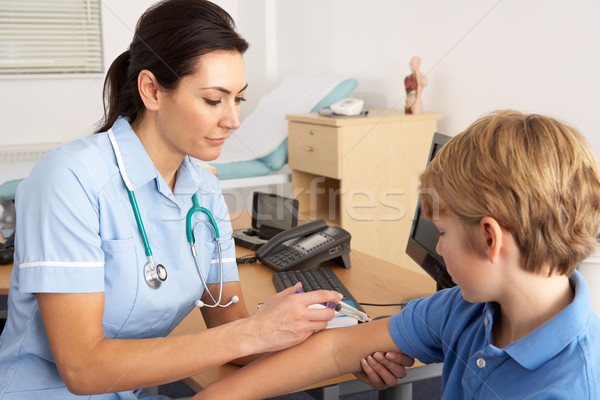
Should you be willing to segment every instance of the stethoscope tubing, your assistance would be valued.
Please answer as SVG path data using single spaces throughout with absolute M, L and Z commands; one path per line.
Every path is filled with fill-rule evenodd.
M 195 264 L 203 285 L 213 303 L 209 305 L 199 301 L 203 306 L 211 308 L 218 307 L 226 307 L 233 303 L 237 302 L 237 296 L 234 296 L 230 302 L 226 304 L 221 304 L 223 288 L 223 267 L 222 252 L 218 227 L 213 215 L 208 209 L 200 206 L 196 193 L 192 194 L 192 207 L 188 212 L 186 216 L 186 236 L 191 249 Z M 215 300 L 209 289 L 198 259 L 195 247 L 195 239 L 192 227 L 192 221 L 193 215 L 197 212 L 202 212 L 209 218 L 209 222 L 214 231 L 220 271 L 220 283 L 218 300 Z M 128 195 L 143 244 L 146 256 L 148 257 L 148 262 L 144 267 L 144 273 L 146 281 L 150 287 L 157 289 L 161 286 L 161 282 L 166 279 L 166 270 L 163 266 L 159 265 L 165 272 L 165 278 L 161 280 L 157 272 L 157 267 L 154 261 L 152 252 L 139 209 L 133 187 L 127 176 L 121 154 L 112 129 L 109 129 L 108 136 L 114 151 L 120 173 L 127 189 Z M 149 268 L 149 272 L 145 271 Z
M 225 305 L 221 304 L 222 297 L 223 283 L 223 272 L 222 253 L 221 249 L 220 240 L 216 238 L 216 242 L 219 262 L 221 282 L 220 281 L 218 300 L 214 298 L 208 287 L 199 263 L 194 243 L 190 243 L 190 245 L 193 256 L 197 270 L 204 286 L 213 304 L 209 305 L 204 303 L 204 306 L 209 308 L 220 307 L 227 307 L 230 303 Z
M 139 210 L 135 195 L 132 190 L 128 190 L 129 199 L 133 210 L 136 222 L 141 236 L 145 251 L 146 257 L 152 257 L 153 254 L 150 246 L 146 232 L 144 226 Z
M 192 194 L 192 207 L 188 212 L 186 216 L 186 231 L 187 239 L 191 249 L 195 263 L 197 269 L 203 284 L 209 296 L 213 303 L 213 305 L 204 305 L 207 307 L 224 307 L 221 305 L 223 282 L 223 271 L 222 254 L 219 231 L 215 220 L 211 212 L 207 209 L 199 205 L 196 193 Z M 220 284 L 218 300 L 216 301 L 208 288 L 207 284 L 199 263 L 195 246 L 195 239 L 192 227 L 192 217 L 197 212 L 203 212 L 209 219 L 210 223 L 214 230 L 220 270 L 221 284 Z
M 188 212 L 186 216 L 186 234 L 188 242 L 191 244 L 195 242 L 195 240 L 192 228 L 192 218 L 196 211 L 202 212 L 207 215 L 210 221 L 211 226 L 213 227 L 216 239 L 220 239 L 218 227 L 216 222 L 212 214 L 209 210 L 205 208 L 200 206 L 197 197 L 196 193 L 193 193 L 192 200 L 193 206 Z

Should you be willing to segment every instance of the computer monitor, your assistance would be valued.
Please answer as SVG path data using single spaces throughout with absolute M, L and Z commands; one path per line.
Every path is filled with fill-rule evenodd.
M 436 248 L 439 236 L 439 231 L 431 221 L 422 216 L 420 204 L 418 204 L 416 210 L 407 245 L 406 253 L 425 271 L 434 279 L 437 285 L 437 290 L 451 287 L 455 285 L 447 271 L 443 258 L 436 252 Z M 439 133 L 435 133 L 433 138 L 428 160 L 428 164 L 433 159 L 439 150 L 451 137 Z

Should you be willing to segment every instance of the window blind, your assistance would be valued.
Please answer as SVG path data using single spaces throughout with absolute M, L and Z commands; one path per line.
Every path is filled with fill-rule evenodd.
M 0 0 L 0 74 L 38 74 L 79 73 L 102 73 L 102 50 L 99 0 Z

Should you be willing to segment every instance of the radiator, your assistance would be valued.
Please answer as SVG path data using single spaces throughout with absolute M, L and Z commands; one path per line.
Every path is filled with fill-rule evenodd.
M 47 151 L 60 145 L 60 143 L 32 143 L 34 144 L 12 145 L 0 146 L 0 164 L 34 163 L 40 160 L 47 152 Z

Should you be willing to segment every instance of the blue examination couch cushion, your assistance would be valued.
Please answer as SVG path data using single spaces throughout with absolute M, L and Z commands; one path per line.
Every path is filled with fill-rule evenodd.
M 18 179 L 14 180 L 8 181 L 0 185 L 0 201 L 4 201 L 13 200 L 15 199 L 16 190 L 18 185 L 23 179 Z
M 220 180 L 243 178 L 268 175 L 273 171 L 264 163 L 257 159 L 253 160 L 241 161 L 215 165 L 216 173 Z M 278 150 L 271 154 L 278 153 Z

